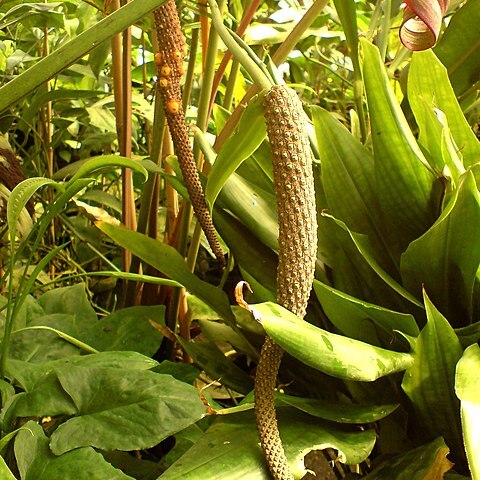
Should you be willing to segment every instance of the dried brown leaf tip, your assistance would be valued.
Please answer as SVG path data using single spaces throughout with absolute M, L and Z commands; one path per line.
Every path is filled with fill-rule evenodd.
M 445 14 L 449 5 L 449 0 L 407 0 L 404 12 L 403 20 L 400 29 L 400 38 L 405 47 L 413 51 L 418 51 L 425 50 L 434 46 L 438 38 L 440 31 L 443 17 Z

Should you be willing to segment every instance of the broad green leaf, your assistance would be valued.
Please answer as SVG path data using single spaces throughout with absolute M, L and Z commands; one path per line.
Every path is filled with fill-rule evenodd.
M 212 480 L 223 480 L 227 471 L 228 480 L 266 480 L 271 478 L 268 472 L 258 440 L 253 413 L 245 412 L 239 414 L 223 416 L 217 420 L 197 442 L 175 463 L 161 476 L 158 480 L 197 480 L 201 478 Z M 375 443 L 375 435 L 373 429 L 362 432 L 351 432 L 338 429 L 331 424 L 304 414 L 292 408 L 284 407 L 278 409 L 279 427 L 292 471 L 296 479 L 302 478 L 306 472 L 303 463 L 303 458 L 309 451 L 331 447 L 337 450 L 339 461 L 351 464 L 359 463 L 368 456 Z
M 399 331 L 411 336 L 415 337 L 420 333 L 417 324 L 412 315 L 396 312 L 355 298 L 315 280 L 313 286 L 323 309 L 334 326 L 347 336 L 368 343 L 385 347 L 394 341 L 394 331 Z
M 14 242 L 16 231 L 17 222 L 24 208 L 34 193 L 43 186 L 48 185 L 52 185 L 61 188 L 60 184 L 50 179 L 42 177 L 31 177 L 21 182 L 13 189 L 7 204 L 7 220 L 11 241 Z
M 0 477 L 4 480 L 16 480 L 16 478 L 6 464 L 4 459 L 0 455 Z
M 23 431 L 18 434 L 15 443 L 15 455 L 22 480 L 51 480 L 55 479 L 70 480 L 132 480 L 132 477 L 125 475 L 103 459 L 102 455 L 90 447 L 77 449 L 56 457 L 49 448 L 49 441 L 40 425 L 32 420 L 24 424 L 30 431 Z
M 443 480 L 445 472 L 451 469 L 453 464 L 446 458 L 449 450 L 442 438 L 438 438 L 427 445 L 423 445 L 413 450 L 383 461 L 369 474 L 365 477 L 365 480 Z
M 433 222 L 437 206 L 432 203 L 432 191 L 435 178 L 428 169 L 427 163 L 410 129 L 390 84 L 377 48 L 369 42 L 361 40 L 364 62 L 363 63 L 363 73 L 371 123 L 373 145 L 375 160 L 375 174 L 377 199 L 383 211 L 384 234 L 389 235 L 389 244 L 396 247 L 398 254 L 402 252 L 410 242 L 426 231 Z
M 224 144 L 218 155 L 211 171 L 208 177 L 205 193 L 206 199 L 211 208 L 212 208 L 218 195 L 225 183 L 234 171 L 238 168 L 240 164 L 255 152 L 266 136 L 266 131 L 265 122 L 263 116 L 263 99 L 264 95 L 261 93 L 251 101 L 242 115 L 237 129 L 233 134 Z
M 239 367 L 233 363 L 233 361 L 226 357 L 223 352 L 219 349 L 215 343 L 207 341 L 201 342 L 188 342 L 178 336 L 178 341 L 184 349 L 207 374 L 212 380 L 217 381 L 238 392 L 246 394 L 253 389 L 253 379 L 249 376 Z
M 467 348 L 471 345 L 480 341 L 480 321 L 477 322 L 462 328 L 454 329 L 461 343 L 463 348 Z
M 461 402 L 461 415 L 464 445 L 471 473 L 474 480 L 480 478 L 480 458 L 479 454 L 480 436 L 480 401 L 479 397 L 480 387 L 480 348 L 477 343 L 467 348 L 463 354 L 456 367 L 455 388 L 456 393 Z
M 404 284 L 408 290 L 419 296 L 423 286 L 434 303 L 455 327 L 465 326 L 472 321 L 474 284 L 480 263 L 480 244 L 477 240 L 480 234 L 480 198 L 473 175 L 469 172 L 462 177 L 458 188 L 437 221 L 423 236 L 411 243 L 401 260 L 401 272 Z
M 115 12 L 94 23 L 91 27 L 58 48 L 53 52 L 34 65 L 22 74 L 17 76 L 12 80 L 0 88 L 0 112 L 15 104 L 23 97 L 72 64 L 102 42 L 121 32 L 134 23 L 162 4 L 163 0 L 133 0 Z
M 103 351 L 107 350 L 124 351 L 132 350 L 147 356 L 153 356 L 158 349 L 162 340 L 163 336 L 159 331 L 153 328 L 149 321 L 150 320 L 163 325 L 165 324 L 165 306 L 160 305 L 156 306 L 139 306 L 141 305 L 119 310 L 99 320 L 80 337 L 85 342 L 98 350 Z
M 31 391 L 36 383 L 40 384 L 43 377 L 47 375 L 56 368 L 68 365 L 73 365 L 85 367 L 104 367 L 117 368 L 125 370 L 149 370 L 159 365 L 157 361 L 136 352 L 100 352 L 96 354 L 77 356 L 37 364 L 11 359 L 7 363 L 7 369 L 8 375 L 14 378 L 27 392 Z
M 205 408 L 195 388 L 177 380 L 168 375 L 162 375 L 147 371 L 124 371 L 114 368 L 89 368 L 69 366 L 59 368 L 55 370 L 62 387 L 70 395 L 78 410 L 78 414 L 58 427 L 51 437 L 50 449 L 57 455 L 81 447 L 90 446 L 107 450 L 133 450 L 151 448 L 167 437 L 194 423 L 204 416 Z
M 453 329 L 444 316 L 437 310 L 425 293 L 424 295 L 427 317 L 427 323 L 417 339 L 413 355 L 414 363 L 406 372 L 402 383 L 402 387 L 412 403 L 418 416 L 418 428 L 426 437 L 434 438 L 441 435 L 452 450 L 454 459 L 461 449 L 460 404 L 454 393 L 455 367 L 462 354 L 462 347 Z
M 457 146 L 463 156 L 465 167 L 471 166 L 479 161 L 480 153 L 480 144 L 465 118 L 449 80 L 447 70 L 431 50 L 427 50 L 423 52 L 414 52 L 411 62 L 408 77 L 408 95 L 409 101 L 416 118 L 419 110 L 418 104 L 423 101 L 429 106 L 438 108 L 446 115 L 450 130 Z M 429 74 L 425 75 L 426 70 Z
M 480 0 L 468 0 L 453 16 L 450 21 L 448 26 L 434 50 L 435 53 L 442 62 L 447 68 L 450 80 L 457 95 L 460 96 L 466 92 L 478 78 L 478 71 L 480 67 L 480 57 L 477 53 L 480 46 L 480 33 L 477 27 L 480 22 Z
M 193 384 L 200 372 L 198 368 L 192 364 L 182 363 L 165 360 L 151 370 L 157 373 L 165 375 L 170 375 L 178 380 L 189 384 Z
M 188 291 L 197 296 L 219 314 L 224 321 L 230 325 L 235 325 L 235 320 L 230 308 L 228 299 L 225 293 L 219 289 L 201 280 L 193 274 L 186 265 L 182 256 L 172 247 L 141 234 L 128 230 L 123 227 L 119 227 L 108 224 L 104 222 L 96 222 L 97 227 L 122 247 L 129 250 L 136 256 L 172 279 L 177 281 L 185 287 Z
M 279 305 L 271 303 L 264 303 L 252 306 L 256 316 L 266 331 L 283 349 L 302 362 L 329 375 L 339 378 L 358 381 L 373 381 L 383 376 L 404 370 L 412 365 L 413 359 L 410 354 L 394 352 L 326 331 L 304 321 Z
M 352 231 L 368 235 L 383 268 L 390 272 L 396 272 L 398 259 L 394 258 L 382 236 L 381 229 L 380 209 L 376 197 L 375 174 L 374 160 L 370 152 L 344 127 L 329 113 L 319 107 L 312 107 L 311 111 L 321 158 L 321 178 L 329 213 L 343 221 Z

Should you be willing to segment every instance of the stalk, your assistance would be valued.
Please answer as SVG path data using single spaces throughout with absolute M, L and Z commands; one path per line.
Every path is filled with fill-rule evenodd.
M 274 173 L 274 185 L 279 225 L 277 283 L 277 302 L 300 317 L 304 318 L 314 276 L 317 244 L 317 228 L 313 170 L 312 166 L 313 158 L 302 104 L 295 91 L 283 85 L 272 86 L 268 78 L 246 51 L 240 47 L 224 26 L 215 0 L 210 0 L 212 19 L 219 34 L 234 56 L 250 74 L 259 88 L 269 87 L 264 99 L 264 111 L 267 133 L 270 143 Z M 277 424 L 275 408 L 275 392 L 276 380 L 283 354 L 283 349 L 267 336 L 261 351 L 255 379 L 255 416 L 260 440 L 271 474 L 275 480 L 293 480 L 284 451 Z
M 185 39 L 181 31 L 179 19 L 174 0 L 168 0 L 154 12 L 154 19 L 159 47 L 159 51 L 156 55 L 156 62 L 159 80 L 158 87 L 162 97 L 167 121 L 193 209 L 204 232 L 212 250 L 219 261 L 224 265 L 225 261 L 223 252 L 216 235 L 212 220 L 205 199 L 196 164 L 190 144 L 181 98 L 180 80 L 183 74 L 183 59 L 186 54 L 186 46 Z

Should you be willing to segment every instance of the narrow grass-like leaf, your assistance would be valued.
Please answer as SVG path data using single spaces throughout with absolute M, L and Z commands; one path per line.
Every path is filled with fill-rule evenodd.
M 355 298 L 320 282 L 314 281 L 314 289 L 321 304 L 330 321 L 344 334 L 352 338 L 379 346 L 386 346 L 391 343 L 395 334 L 394 331 L 399 331 L 411 336 L 415 337 L 420 333 L 417 324 L 412 315 L 393 311 Z
M 439 310 L 444 314 L 455 327 L 467 326 L 472 320 L 474 284 L 480 263 L 480 244 L 477 239 L 480 235 L 480 198 L 472 172 L 467 172 L 460 180 L 459 187 L 436 222 L 423 236 L 411 243 L 406 252 L 402 255 L 401 268 L 403 282 L 407 289 L 419 296 L 423 286 Z
M 121 32 L 138 20 L 162 4 L 164 0 L 133 0 L 121 8 L 92 25 L 91 27 L 60 47 L 27 70 L 0 88 L 0 112 L 13 105 L 26 95 L 82 57 L 102 42 Z
M 31 420 L 24 426 L 31 431 L 20 431 L 15 441 L 15 455 L 20 474 L 22 480 L 51 480 L 55 479 L 70 480 L 134 480 L 128 476 L 105 461 L 102 455 L 89 447 L 78 449 L 59 456 L 54 455 L 49 448 L 49 440 L 46 436 L 41 425 Z
M 228 299 L 225 293 L 219 289 L 201 280 L 193 274 L 186 265 L 182 256 L 172 247 L 141 234 L 128 230 L 123 227 L 119 227 L 108 224 L 104 222 L 96 222 L 97 227 L 122 247 L 129 250 L 135 255 L 158 270 L 181 284 L 189 291 L 198 297 L 220 315 L 223 320 L 231 326 L 235 326 L 235 319 L 229 305 Z
M 447 117 L 450 130 L 457 146 L 463 156 L 465 167 L 471 166 L 479 161 L 480 153 L 480 143 L 466 120 L 449 80 L 447 70 L 431 50 L 427 50 L 423 52 L 415 52 L 411 62 L 408 77 L 408 95 L 409 101 L 416 118 L 419 110 L 418 103 L 424 100 L 429 106 L 439 108 Z M 425 75 L 428 70 L 429 74 Z
M 461 415 L 464 445 L 471 473 L 474 480 L 480 479 L 480 458 L 479 454 L 480 436 L 480 400 L 479 396 L 480 388 L 480 348 L 477 343 L 466 349 L 456 367 L 455 388 L 456 393 L 461 402 Z
M 197 480 L 201 478 L 211 480 L 224 480 L 226 471 L 229 480 L 267 480 L 271 478 L 264 462 L 252 411 L 221 416 L 193 446 L 158 479 L 161 480 Z M 278 409 L 279 425 L 285 447 L 285 452 L 296 480 L 301 478 L 307 473 L 302 460 L 309 451 L 331 447 L 338 451 L 338 459 L 342 462 L 353 464 L 359 463 L 369 455 L 375 443 L 375 434 L 373 429 L 362 432 L 351 432 L 335 428 L 332 424 L 310 416 L 292 408 L 284 407 Z
M 452 450 L 453 457 L 458 459 L 459 452 L 463 450 L 461 443 L 460 410 L 459 402 L 455 395 L 454 388 L 456 364 L 462 355 L 462 347 L 453 329 L 444 316 L 437 310 L 425 293 L 424 295 L 427 317 L 427 323 L 417 339 L 413 355 L 415 363 L 407 370 L 402 383 L 402 388 L 410 399 L 418 415 L 419 427 L 427 437 L 434 438 L 441 435 Z
M 438 438 L 432 442 L 405 453 L 383 461 L 369 474 L 363 479 L 368 480 L 443 480 L 445 472 L 451 469 L 453 464 L 446 458 L 449 450 L 442 438 Z
M 263 116 L 263 99 L 264 95 L 261 93 L 251 101 L 244 112 L 240 120 L 238 128 L 228 140 L 224 144 L 218 155 L 211 171 L 208 177 L 205 193 L 206 199 L 211 208 L 213 208 L 214 203 L 223 186 L 232 173 L 238 168 L 240 164 L 255 152 L 266 136 L 266 131 L 265 122 Z
M 390 84 L 377 48 L 369 42 L 361 40 L 364 62 L 363 63 L 363 73 L 370 115 L 375 162 L 376 189 L 378 201 L 383 211 L 384 233 L 389 235 L 389 244 L 400 253 L 407 247 L 409 243 L 427 230 L 434 220 L 437 207 L 432 201 L 432 193 L 435 177 L 428 169 L 428 165 L 410 129 Z
M 7 205 L 7 220 L 11 241 L 14 242 L 15 238 L 17 221 L 22 211 L 34 193 L 43 186 L 48 185 L 53 185 L 59 188 L 60 184 L 50 179 L 42 177 L 33 177 L 25 180 L 20 183 L 13 189 Z
M 414 358 L 409 354 L 390 351 L 339 335 L 328 332 L 303 321 L 287 310 L 274 303 L 255 304 L 253 308 L 266 332 L 286 351 L 302 362 L 329 375 L 347 380 L 362 381 L 369 382 L 392 373 L 402 371 L 411 366 Z

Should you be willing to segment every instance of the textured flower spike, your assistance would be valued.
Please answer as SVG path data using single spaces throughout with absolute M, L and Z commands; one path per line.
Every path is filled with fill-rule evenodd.
M 187 49 L 186 42 L 181 30 L 179 18 L 174 0 L 168 0 L 154 11 L 154 20 L 159 48 L 159 52 L 155 53 L 155 63 L 157 70 L 159 91 L 162 97 L 166 117 L 176 153 L 193 209 L 204 232 L 209 244 L 218 260 L 225 266 L 225 259 L 206 202 L 190 143 L 184 112 L 182 106 L 180 81 L 184 73 L 183 60 L 186 55 Z
M 408 0 L 404 12 L 403 20 L 400 29 L 400 38 L 405 47 L 411 50 L 416 51 L 425 50 L 435 45 L 440 31 L 443 16 L 444 16 L 449 4 L 449 0 Z
M 264 113 L 272 157 L 279 228 L 279 243 L 277 277 L 277 302 L 300 317 L 304 317 L 313 282 L 317 247 L 317 232 L 316 209 L 312 163 L 313 159 L 302 104 L 295 91 L 285 86 L 273 86 L 264 99 Z M 283 354 L 283 350 L 267 335 L 263 346 L 255 380 L 255 409 L 257 425 L 261 442 L 271 472 L 275 480 L 290 480 L 294 478 L 289 470 L 277 427 L 274 395 L 276 379 Z

